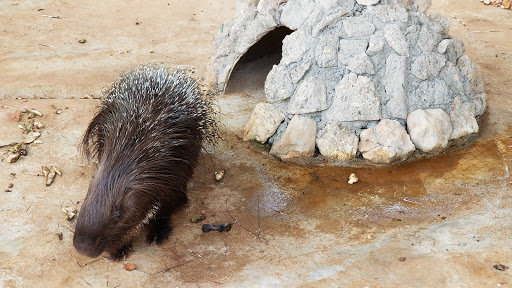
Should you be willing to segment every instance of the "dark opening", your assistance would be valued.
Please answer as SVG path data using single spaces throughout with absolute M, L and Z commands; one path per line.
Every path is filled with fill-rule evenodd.
M 239 91 L 242 89 L 247 89 L 256 88 L 263 89 L 264 83 L 267 75 L 272 68 L 272 66 L 280 62 L 282 54 L 282 42 L 285 37 L 294 31 L 284 26 L 281 26 L 269 32 L 247 50 L 245 54 L 241 57 L 233 69 L 226 87 L 226 93 Z

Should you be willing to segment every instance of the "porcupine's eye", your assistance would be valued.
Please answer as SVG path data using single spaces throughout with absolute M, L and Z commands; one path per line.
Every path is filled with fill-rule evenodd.
M 120 219 L 121 217 L 121 212 L 119 211 L 114 211 L 113 215 L 115 219 Z

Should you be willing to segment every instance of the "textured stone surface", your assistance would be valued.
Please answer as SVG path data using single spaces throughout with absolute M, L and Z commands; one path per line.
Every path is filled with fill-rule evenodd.
M 375 31 L 375 27 L 372 23 L 361 17 L 347 17 L 342 21 L 348 38 L 365 36 L 370 35 Z
M 404 56 L 409 56 L 409 52 L 408 43 L 405 38 L 404 34 L 400 28 L 400 26 L 396 24 L 387 24 L 384 28 L 384 36 L 389 46 L 397 53 Z
M 450 114 L 451 123 L 453 128 L 452 134 L 450 135 L 450 139 L 455 139 L 475 133 L 478 133 L 479 129 L 477 122 L 475 118 L 475 109 L 474 105 L 470 102 L 463 102 L 460 97 L 456 97 L 454 101 L 454 105 L 452 110 Z
M 358 4 L 366 6 L 369 6 L 377 4 L 380 0 L 356 0 Z
M 285 26 L 294 30 L 282 40 L 282 57 L 280 63 L 271 70 L 265 82 L 265 94 L 267 101 L 271 103 L 289 119 L 296 115 L 306 116 L 316 121 L 323 130 L 329 121 L 338 121 L 356 135 L 360 135 L 363 129 L 386 119 L 392 119 L 404 124 L 409 114 L 416 110 L 440 109 L 451 115 L 450 122 L 455 123 L 453 137 L 470 133 L 461 131 L 475 131 L 468 116 L 477 117 L 485 113 L 486 97 L 478 68 L 464 53 L 464 47 L 461 41 L 448 35 L 451 22 L 439 15 L 424 13 L 430 5 L 430 0 L 402 0 L 382 1 L 364 0 L 364 6 L 353 0 L 319 0 L 260 0 L 241 4 L 236 18 L 224 24 L 215 43 L 216 51 L 213 62 L 219 64 L 214 75 L 219 87 L 224 87 L 233 66 L 255 41 L 279 25 Z M 287 127 L 283 123 L 270 138 L 270 144 L 282 137 Z M 422 149 L 436 154 L 440 148 L 423 145 Z M 455 105 L 455 97 L 459 97 L 459 104 Z M 224 66 L 220 63 L 227 63 L 232 66 Z M 460 107 L 452 111 L 456 105 Z
M 316 47 L 315 54 L 315 58 L 317 63 L 319 67 L 324 68 L 329 67 L 333 67 L 337 66 L 338 62 L 338 53 L 339 41 L 338 37 L 334 37 L 329 35 L 323 35 L 320 39 Z
M 285 118 L 285 116 L 271 104 L 267 103 L 258 103 L 255 107 L 250 117 L 248 122 L 245 127 L 243 139 L 244 141 L 255 140 L 259 142 L 264 143 L 268 140 L 269 137 L 273 135 L 280 124 Z
M 408 158 L 414 151 L 415 147 L 406 131 L 397 120 L 383 119 L 374 127 L 363 130 L 360 135 L 360 140 L 358 148 L 362 153 L 364 158 L 376 163 L 387 164 L 397 161 L 402 161 Z
M 407 117 L 407 129 L 412 142 L 419 149 L 425 152 L 439 152 L 446 148 L 452 131 L 452 128 L 449 115 L 441 109 L 429 109 L 423 110 L 419 109 L 410 113 Z
M 386 61 L 385 72 L 383 84 L 387 97 L 385 106 L 388 117 L 405 119 L 408 113 L 407 106 L 406 90 L 407 85 L 406 80 L 406 56 L 399 56 L 395 54 L 390 54 Z
M 359 74 L 375 74 L 375 69 L 373 64 L 369 57 L 364 53 L 359 54 L 355 55 L 348 60 L 347 68 L 352 72 Z
M 329 120 L 346 121 L 371 120 L 379 120 L 381 117 L 380 101 L 376 93 L 374 84 L 368 77 L 362 76 L 358 77 L 355 73 L 351 73 L 343 77 L 336 89 L 336 93 L 332 104 L 326 112 L 326 118 Z
M 440 54 L 433 52 L 427 52 L 429 53 L 424 53 L 418 56 L 414 61 L 411 66 L 411 73 L 421 80 L 431 79 L 437 76 L 442 67 L 444 67 L 446 61 L 446 57 Z
M 321 111 L 327 109 L 326 95 L 326 91 L 325 84 L 322 80 L 315 77 L 308 77 L 300 82 L 292 98 L 289 103 L 288 110 L 288 114 L 296 114 L 309 113 Z
M 267 101 L 272 102 L 282 101 L 288 99 L 294 92 L 295 88 L 290 77 L 288 70 L 281 66 L 274 65 L 272 69 L 269 73 L 266 80 L 265 85 L 265 93 Z
M 315 150 L 316 126 L 315 120 L 295 114 L 289 123 L 287 128 L 279 140 L 275 142 L 270 151 L 271 155 L 278 157 L 284 160 L 289 160 L 294 158 L 309 157 L 313 155 Z
M 319 131 L 316 141 L 316 144 L 321 154 L 328 157 L 340 160 L 346 160 L 354 158 L 356 154 L 359 140 L 358 137 L 342 124 L 335 121 L 329 121 L 323 129 Z

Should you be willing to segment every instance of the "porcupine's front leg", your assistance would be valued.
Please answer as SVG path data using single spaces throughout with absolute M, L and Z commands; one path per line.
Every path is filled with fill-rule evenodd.
M 171 231 L 170 222 L 170 213 L 164 209 L 160 209 L 153 219 L 151 219 L 148 225 L 148 232 L 146 240 L 147 243 L 150 244 L 154 242 L 158 245 L 161 245 L 164 241 L 168 239 Z
M 131 243 L 126 243 L 121 246 L 122 247 L 112 248 L 106 251 L 108 252 L 110 258 L 115 261 L 119 261 L 127 257 L 129 252 L 130 251 L 132 246 Z

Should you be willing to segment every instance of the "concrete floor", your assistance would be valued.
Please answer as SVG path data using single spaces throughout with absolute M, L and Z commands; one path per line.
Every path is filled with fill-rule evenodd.
M 152 61 L 191 65 L 198 77 L 204 77 L 209 56 L 213 53 L 212 40 L 222 22 L 234 16 L 234 1 L 188 1 L 106 2 L 93 0 L 87 3 L 56 1 L 4 1 L 0 3 L 0 72 L 0 145 L 21 139 L 21 129 L 6 114 L 31 107 L 44 113 L 39 120 L 45 124 L 40 140 L 44 143 L 29 146 L 27 155 L 14 164 L 0 163 L 0 287 L 287 287 L 492 287 L 512 285 L 511 270 L 499 271 L 493 265 L 511 266 L 512 179 L 509 172 L 512 167 L 512 98 L 509 86 L 512 81 L 512 12 L 484 5 L 477 1 L 435 1 L 430 12 L 442 14 L 452 22 L 451 33 L 465 42 L 468 55 L 481 66 L 488 96 L 488 108 L 478 140 L 466 150 L 398 167 L 376 168 L 310 167 L 280 162 L 267 156 L 265 147 L 242 142 L 238 136 L 254 105 L 262 99 L 263 71 L 270 68 L 269 58 L 236 68 L 226 94 L 219 98 L 225 140 L 202 157 L 189 190 L 189 204 L 173 217 L 173 233 L 163 246 L 148 246 L 139 238 L 127 261 L 113 262 L 103 257 L 93 259 L 80 255 L 72 246 L 73 225 L 65 219 L 60 207 L 77 205 L 85 196 L 92 167 L 78 155 L 77 144 L 95 109 L 98 100 L 80 99 L 85 95 L 97 96 L 118 74 L 143 62 Z M 206 223 L 235 223 L 228 233 L 202 233 L 200 224 L 189 222 L 203 210 L 207 213 Z M 46 187 L 41 172 L 41 165 L 58 166 L 63 172 L 50 187 Z M 213 172 L 226 169 L 226 177 L 220 183 L 213 180 Z M 353 185 L 346 184 L 346 177 L 354 172 L 361 181 Z M 123 269 L 125 263 L 136 263 L 137 269 L 130 272 Z M 76 41 L 87 38 L 83 45 Z M 63 232 L 62 241 L 56 234 Z

